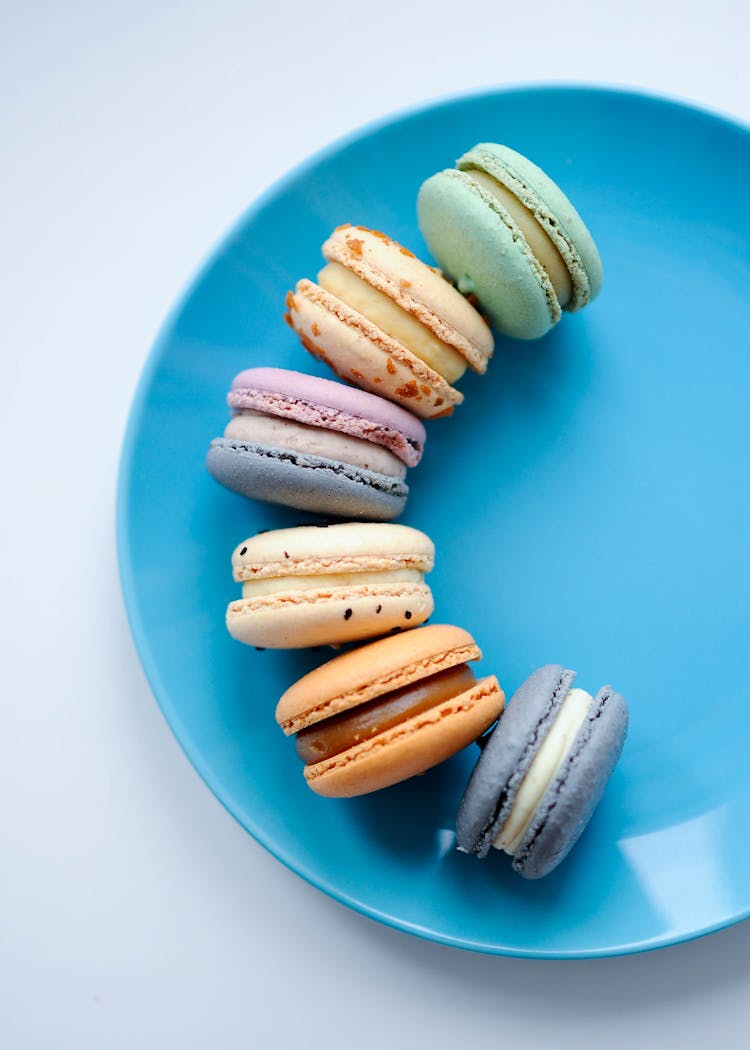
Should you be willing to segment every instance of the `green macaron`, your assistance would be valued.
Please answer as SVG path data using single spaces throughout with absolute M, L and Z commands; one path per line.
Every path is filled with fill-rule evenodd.
M 482 142 L 463 155 L 453 169 L 444 170 L 427 179 L 420 188 L 417 205 L 419 225 L 432 254 L 441 267 L 466 295 L 474 295 L 495 329 L 511 337 L 530 340 L 544 335 L 560 318 L 562 310 L 579 310 L 596 296 L 602 284 L 602 265 L 594 240 L 572 204 L 555 182 L 530 160 L 506 146 Z

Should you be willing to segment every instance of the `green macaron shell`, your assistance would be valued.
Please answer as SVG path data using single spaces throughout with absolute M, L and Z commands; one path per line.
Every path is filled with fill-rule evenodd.
M 447 169 L 427 179 L 420 188 L 417 203 L 419 225 L 429 249 L 441 267 L 464 294 L 475 294 L 496 331 L 518 339 L 535 339 L 545 334 L 561 317 L 561 310 L 549 277 L 530 249 L 518 226 L 500 203 L 468 174 L 456 169 Z
M 556 183 L 533 162 L 509 147 L 491 143 L 481 143 L 471 149 L 457 161 L 457 167 L 462 171 L 481 170 L 506 187 L 534 216 L 547 233 L 565 262 L 572 280 L 572 296 L 565 309 L 571 312 L 580 309 L 593 299 L 600 290 L 603 276 L 601 259 L 592 237 L 577 211 Z

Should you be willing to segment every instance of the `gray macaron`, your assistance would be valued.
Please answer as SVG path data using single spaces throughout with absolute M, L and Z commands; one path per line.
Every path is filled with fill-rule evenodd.
M 250 498 L 285 505 L 296 509 L 343 518 L 388 522 L 403 511 L 409 491 L 405 482 L 364 468 L 328 459 L 321 456 L 275 447 L 218 437 L 211 442 L 206 462 L 209 471 L 215 479 L 228 488 Z
M 513 869 L 530 880 L 547 875 L 565 858 L 583 831 L 601 797 L 621 753 L 628 726 L 628 707 L 623 697 L 606 685 L 597 693 L 562 762 L 545 789 L 513 855 Z M 486 743 L 474 769 L 461 802 L 457 819 L 457 838 L 460 849 L 485 858 L 509 816 L 521 784 L 573 684 L 575 673 L 558 665 L 547 665 L 534 672 L 517 690 Z

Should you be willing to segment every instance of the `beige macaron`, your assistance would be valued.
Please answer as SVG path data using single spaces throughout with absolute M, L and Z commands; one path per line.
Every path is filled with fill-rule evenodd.
M 424 533 L 404 525 L 373 523 L 344 523 L 327 526 L 304 526 L 261 533 L 240 543 L 231 556 L 234 579 L 243 585 L 243 596 L 229 604 L 225 620 L 231 636 L 257 648 L 298 648 L 355 641 L 412 628 L 426 621 L 433 609 L 432 593 L 423 578 L 434 566 L 434 544 Z
M 345 225 L 337 228 L 321 249 L 328 264 L 319 273 L 317 283 L 304 279 L 287 295 L 287 319 L 311 354 L 326 362 L 342 378 L 400 404 L 425 419 L 448 415 L 464 398 L 453 386 L 468 366 L 483 374 L 494 349 L 490 328 L 471 304 L 435 269 L 422 262 L 407 249 L 380 232 L 357 226 Z
M 428 770 L 475 740 L 497 719 L 504 705 L 504 695 L 494 675 L 477 679 L 466 665 L 481 658 L 481 652 L 470 633 L 461 628 L 447 625 L 432 625 L 377 641 L 337 657 L 301 678 L 280 698 L 275 717 L 287 735 L 297 734 L 297 750 L 305 763 L 305 777 L 313 792 L 330 797 L 349 797 L 372 792 Z

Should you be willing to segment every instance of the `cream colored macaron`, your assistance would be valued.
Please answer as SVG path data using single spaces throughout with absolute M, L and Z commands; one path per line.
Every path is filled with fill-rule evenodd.
M 434 567 L 434 545 L 425 534 L 408 526 L 374 523 L 346 523 L 327 526 L 305 526 L 262 533 L 244 541 L 233 551 L 232 564 L 234 579 L 243 584 L 243 597 L 229 603 L 225 620 L 230 634 L 239 641 L 261 648 L 297 648 L 354 641 L 411 628 L 423 623 L 433 611 L 432 593 L 423 576 Z
M 349 797 L 371 792 L 414 776 L 447 759 L 481 735 L 499 717 L 505 698 L 494 675 L 477 680 L 467 664 L 481 658 L 481 652 L 469 632 L 455 626 L 433 625 L 381 640 L 341 655 L 303 677 L 280 698 L 275 715 L 286 735 L 296 734 L 297 751 L 305 763 L 305 777 L 313 792 L 330 797 Z
M 310 353 L 326 362 L 341 378 L 401 404 L 425 419 L 449 414 L 464 398 L 453 386 L 468 366 L 483 374 L 494 349 L 490 329 L 472 305 L 436 270 L 423 263 L 408 250 L 381 233 L 358 226 L 345 225 L 337 228 L 321 249 L 328 264 L 319 272 L 318 283 L 302 279 L 287 297 L 287 318 Z

